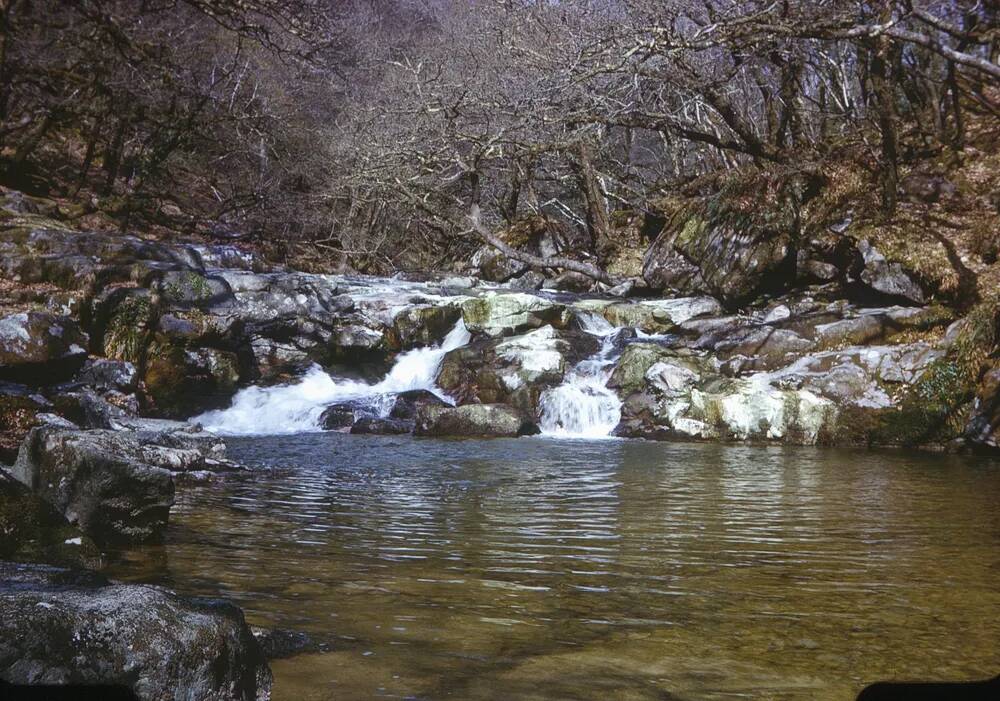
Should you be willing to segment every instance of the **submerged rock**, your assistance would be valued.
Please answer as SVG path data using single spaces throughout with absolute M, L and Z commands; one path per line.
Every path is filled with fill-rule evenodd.
M 168 590 L 155 586 L 112 584 L 99 575 L 49 567 L 0 563 L 0 678 L 15 684 L 96 684 L 124 686 L 140 700 L 195 699 L 210 701 L 265 701 L 270 695 L 271 675 L 262 650 L 238 608 L 225 602 L 181 597 Z
M 536 434 L 539 430 L 536 424 L 519 411 L 508 405 L 494 404 L 470 404 L 457 407 L 443 407 L 425 406 L 418 409 L 414 431 L 417 435 L 430 436 L 503 437 L 512 437 Z

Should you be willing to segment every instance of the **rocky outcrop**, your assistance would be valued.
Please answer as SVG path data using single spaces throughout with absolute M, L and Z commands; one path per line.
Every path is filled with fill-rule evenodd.
M 235 466 L 224 459 L 224 444 L 217 438 L 186 426 L 163 423 L 137 422 L 118 431 L 98 430 L 85 431 L 61 426 L 43 426 L 32 429 L 21 448 L 11 474 L 54 507 L 99 544 L 148 542 L 162 537 L 173 501 L 175 473 L 228 470 Z
M 535 434 L 539 432 L 537 425 L 521 412 L 507 405 L 495 404 L 470 404 L 457 407 L 440 407 L 426 406 L 419 409 L 416 416 L 415 434 L 425 436 L 496 437 L 512 437 Z
M 210 701 L 264 701 L 269 698 L 271 675 L 264 654 L 238 608 L 225 602 L 181 597 L 165 589 L 152 586 L 115 584 L 94 573 L 0 562 L 0 677 L 11 683 L 36 685 L 93 684 L 123 686 L 141 700 L 183 698 Z

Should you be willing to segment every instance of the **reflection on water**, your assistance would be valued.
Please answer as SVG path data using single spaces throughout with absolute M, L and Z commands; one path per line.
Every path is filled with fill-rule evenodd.
M 165 546 L 129 552 L 112 574 L 120 578 L 161 582 L 187 593 L 224 595 L 240 603 L 254 624 L 302 630 L 330 643 L 330 650 L 274 662 L 276 699 L 443 698 L 466 699 L 850 699 L 868 681 L 884 678 L 982 679 L 1000 672 L 1000 467 L 987 460 L 930 455 L 630 442 L 583 442 L 544 440 L 447 441 L 317 434 L 232 440 L 233 457 L 277 467 L 271 472 L 181 489 Z

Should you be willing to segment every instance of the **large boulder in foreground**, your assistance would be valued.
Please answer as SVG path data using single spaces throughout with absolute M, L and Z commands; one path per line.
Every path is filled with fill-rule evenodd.
M 0 380 L 11 380 L 29 383 L 48 384 L 68 379 L 80 369 L 87 357 L 88 338 L 71 318 L 44 312 L 23 312 L 0 318 Z
M 538 426 L 521 412 L 507 405 L 495 404 L 471 404 L 457 407 L 444 407 L 428 405 L 422 406 L 417 411 L 414 433 L 418 435 L 433 436 L 502 437 L 512 437 L 535 434 L 539 432 Z
M 238 607 L 223 602 L 186 598 L 155 586 L 113 584 L 93 573 L 30 565 L 0 563 L 0 678 L 15 684 L 94 684 L 124 686 L 140 700 L 195 699 L 202 701 L 263 701 L 270 696 L 271 674 L 261 649 Z
M 13 476 L 30 488 L 100 544 L 145 542 L 155 540 L 163 534 L 174 495 L 174 481 L 170 471 L 146 461 L 142 448 L 129 433 L 108 431 L 83 431 L 51 426 L 33 428 L 26 438 L 12 471 Z

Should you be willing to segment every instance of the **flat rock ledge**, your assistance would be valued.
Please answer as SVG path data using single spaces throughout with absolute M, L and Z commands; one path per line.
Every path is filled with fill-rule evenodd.
M 139 700 L 196 699 L 200 701 L 265 701 L 270 698 L 271 673 L 262 650 L 238 607 L 221 601 L 187 598 L 156 586 L 115 584 L 95 573 L 44 566 L 0 562 L 0 679 L 15 685 L 112 685 L 129 689 Z

